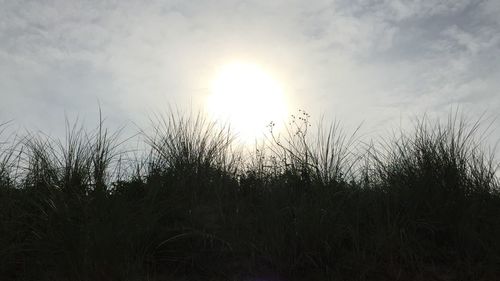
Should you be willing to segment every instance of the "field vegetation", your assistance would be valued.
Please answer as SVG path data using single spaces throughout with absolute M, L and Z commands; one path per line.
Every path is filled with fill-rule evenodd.
M 93 131 L 67 122 L 67 136 L 60 140 L 38 133 L 12 135 L 4 133 L 0 142 L 0 280 L 249 280 L 496 280 L 500 278 L 500 200 L 497 164 L 485 145 L 482 122 L 469 122 L 458 113 L 451 114 L 444 123 L 424 117 L 418 120 L 413 128 L 376 141 L 364 141 L 355 131 L 347 132 L 338 121 L 329 126 L 311 124 L 308 114 L 302 111 L 291 119 L 286 131 L 276 132 L 271 123 L 266 139 L 249 154 L 238 148 L 237 138 L 228 127 L 206 119 L 200 114 L 179 114 L 161 115 L 152 119 L 152 130 L 140 134 L 146 148 L 144 154 L 130 151 L 119 132 L 110 132 L 101 121 Z

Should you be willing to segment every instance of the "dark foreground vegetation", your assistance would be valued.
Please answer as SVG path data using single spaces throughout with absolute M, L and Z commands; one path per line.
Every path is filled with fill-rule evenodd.
M 85 131 L 69 125 L 66 139 L 58 141 L 40 134 L 18 137 L 5 135 L 0 154 L 0 280 L 270 280 L 500 280 L 500 197 L 495 164 L 480 144 L 482 136 L 479 123 L 468 124 L 454 114 L 444 123 L 419 120 L 411 132 L 398 134 L 377 143 L 365 143 L 355 136 L 344 132 L 337 122 L 325 130 L 312 130 L 305 112 L 291 120 L 288 132 L 279 136 L 271 128 L 266 143 L 249 155 L 243 155 L 236 149 L 230 132 L 197 116 L 174 115 L 156 120 L 153 132 L 145 134 L 146 156 L 131 157 L 116 135 L 105 130 L 102 124 L 94 131 Z

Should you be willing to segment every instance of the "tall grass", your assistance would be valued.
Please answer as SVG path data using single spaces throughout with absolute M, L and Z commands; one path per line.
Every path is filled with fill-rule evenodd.
M 203 117 L 200 113 L 187 115 L 180 113 L 172 113 L 168 116 L 157 116 L 153 121 L 154 125 L 152 134 L 146 136 L 147 142 L 153 150 L 150 156 L 152 159 L 153 169 L 161 173 L 178 173 L 181 177 L 201 175 L 207 172 L 207 169 L 216 169 L 223 173 L 234 175 L 237 173 L 238 162 L 238 154 L 231 151 L 234 137 L 228 126 L 220 125 L 214 121 L 210 121 Z
M 271 141 L 268 146 L 272 157 L 276 158 L 278 163 L 282 163 L 282 169 L 281 173 L 286 173 L 299 174 L 307 180 L 316 181 L 322 184 L 326 185 L 343 181 L 347 178 L 354 179 L 356 173 L 355 169 L 361 156 L 355 152 L 354 147 L 357 141 L 357 134 L 359 127 L 351 134 L 347 134 L 342 127 L 340 122 L 336 121 L 328 126 L 324 126 L 323 122 L 318 123 L 317 130 L 313 136 L 309 131 L 311 126 L 309 119 L 310 115 L 304 111 L 300 110 L 298 116 L 292 115 L 288 126 L 285 127 L 285 133 L 277 136 L 274 131 L 274 123 L 270 124 L 270 137 Z
M 11 136 L 10 136 L 5 139 L 5 141 L 0 142 L 0 187 L 12 186 L 13 182 L 13 173 L 16 167 L 16 139 Z M 4 123 L 0 125 L 0 137 L 5 133 L 5 128 L 9 123 Z
M 147 149 L 145 157 L 132 159 L 132 170 L 122 166 L 128 158 L 118 132 L 108 132 L 101 119 L 96 129 L 88 132 L 77 123 L 66 123 L 67 134 L 61 141 L 39 133 L 7 138 L 0 151 L 0 275 L 3 280 L 332 280 L 492 280 L 500 277 L 500 201 L 496 162 L 483 146 L 484 136 L 480 121 L 469 123 L 456 112 L 444 123 L 431 121 L 425 117 L 417 121 L 413 131 L 365 145 L 355 130 L 348 134 L 338 121 L 314 130 L 307 113 L 301 111 L 298 116 L 293 116 L 285 130 L 280 133 L 271 125 L 266 141 L 246 159 L 238 148 L 230 128 L 207 119 L 200 114 L 179 114 L 159 115 L 152 119 L 152 131 L 143 134 Z

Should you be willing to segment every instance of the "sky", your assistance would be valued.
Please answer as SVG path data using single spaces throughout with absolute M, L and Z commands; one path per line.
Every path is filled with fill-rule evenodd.
M 236 59 L 259 64 L 281 82 L 292 112 L 302 108 L 316 118 L 325 114 L 327 119 L 336 118 L 349 127 L 362 122 L 367 131 L 381 131 L 393 128 L 418 115 L 446 116 L 452 108 L 459 108 L 472 118 L 485 113 L 493 118 L 500 112 L 500 0 L 311 0 L 307 1 L 287 0 L 229 1 L 225 0 L 173 1 L 122 0 L 118 1 L 92 0 L 87 1 L 55 0 L 0 0 L 0 123 L 11 119 L 17 126 L 58 135 L 64 128 L 64 116 L 95 123 L 99 105 L 110 127 L 147 125 L 150 114 L 173 107 L 202 109 L 217 67 Z M 500 139 L 500 120 L 494 120 L 491 140 Z

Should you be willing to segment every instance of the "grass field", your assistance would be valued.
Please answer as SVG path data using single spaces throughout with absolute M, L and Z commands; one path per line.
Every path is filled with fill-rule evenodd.
M 143 134 L 145 154 L 130 153 L 118 134 L 107 130 L 102 122 L 93 130 L 85 130 L 76 125 L 67 125 L 67 137 L 58 141 L 42 134 L 4 135 L 0 145 L 0 280 L 270 280 L 500 280 L 500 197 L 496 163 L 485 147 L 480 122 L 467 122 L 457 114 L 451 114 L 446 122 L 432 122 L 424 117 L 415 123 L 413 130 L 374 142 L 361 141 L 356 133 L 347 133 L 338 122 L 328 126 L 311 127 L 308 114 L 303 112 L 291 120 L 288 130 L 278 135 L 271 125 L 265 142 L 249 155 L 238 149 L 231 131 L 196 114 L 159 116 L 153 120 L 153 130 Z

